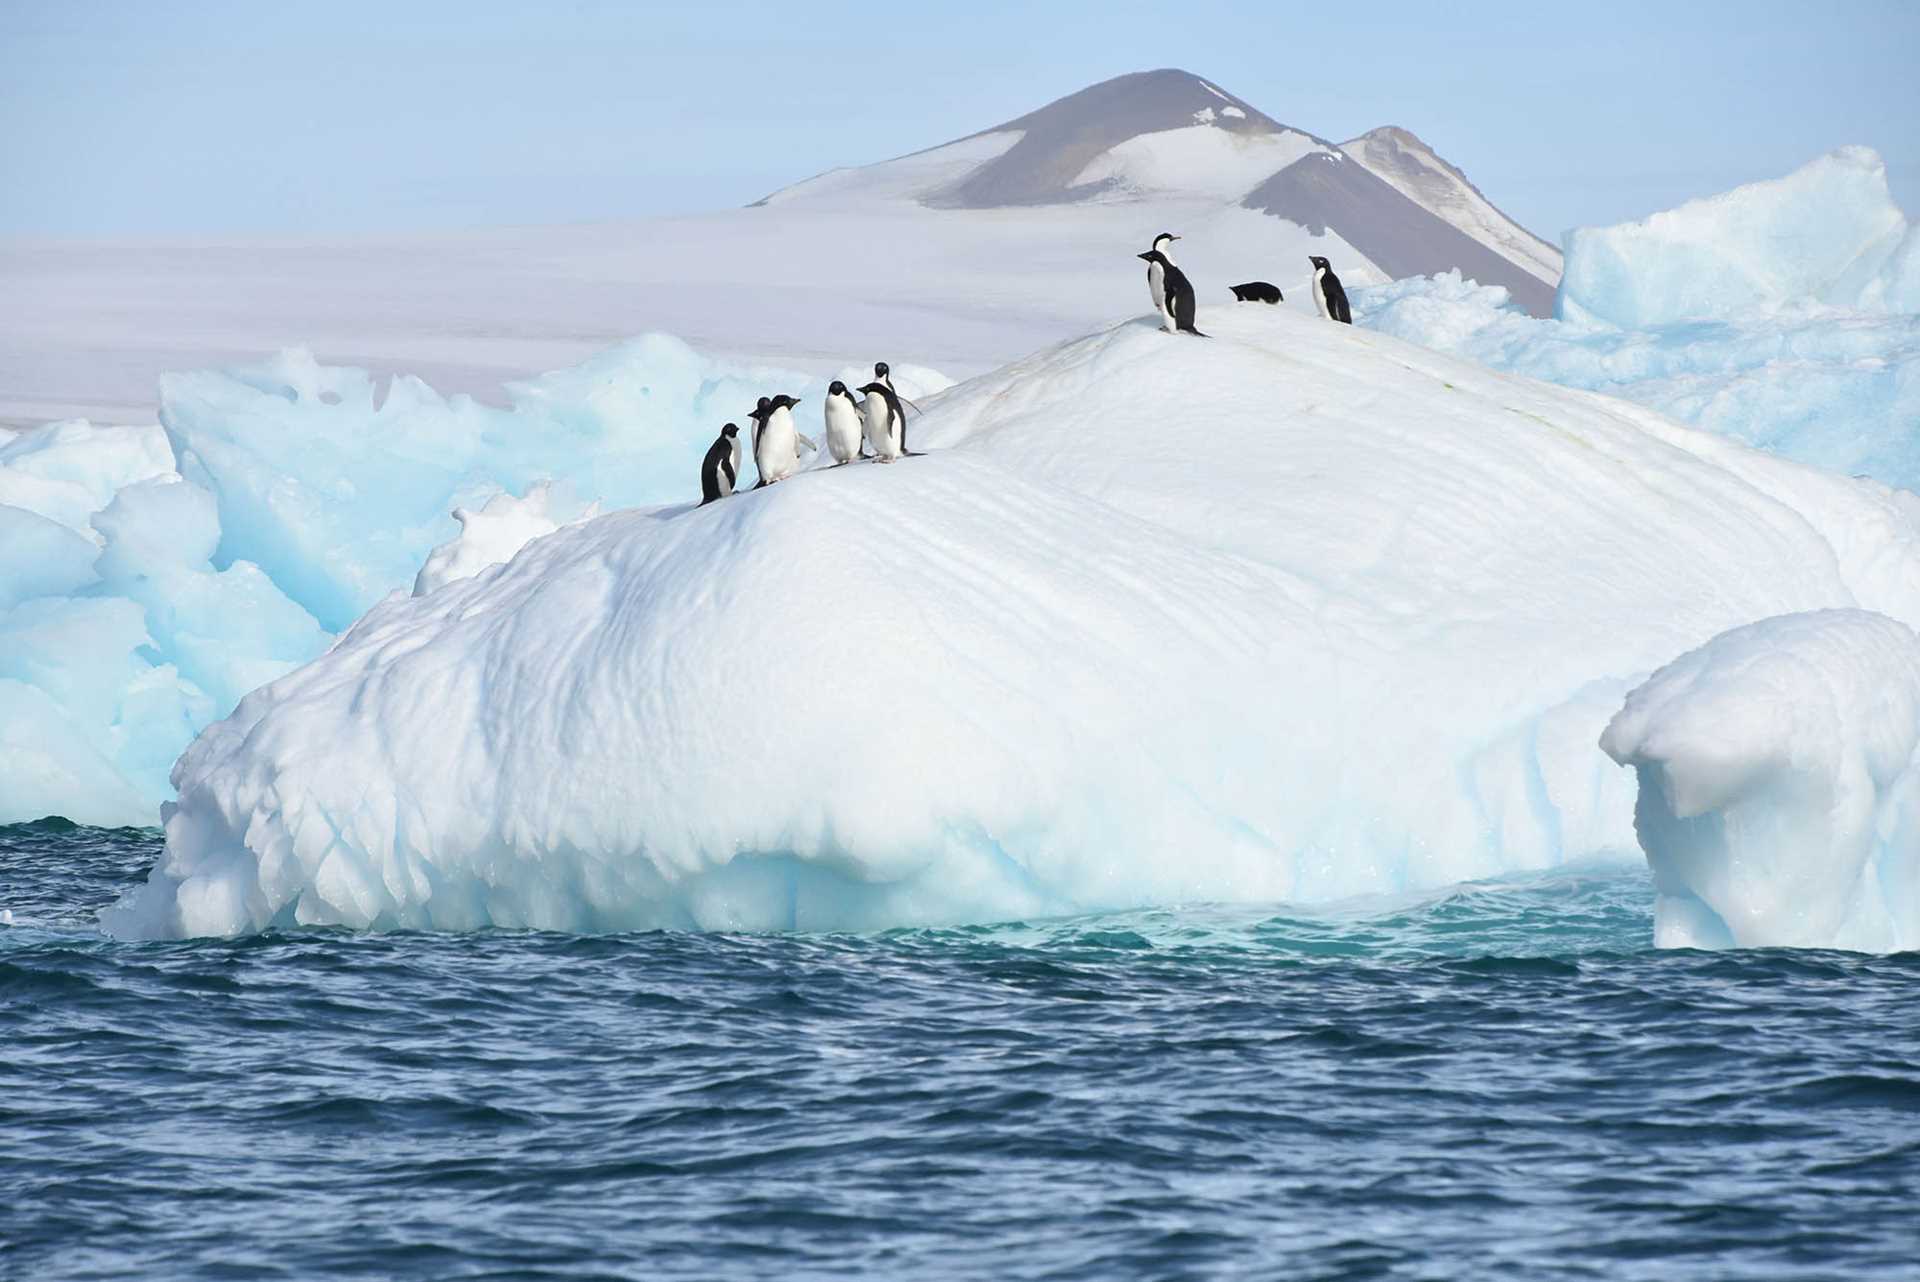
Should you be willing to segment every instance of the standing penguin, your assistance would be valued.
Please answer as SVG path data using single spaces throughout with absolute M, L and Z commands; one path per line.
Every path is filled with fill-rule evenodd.
M 1309 256 L 1313 269 L 1312 286 L 1315 303 L 1320 315 L 1324 318 L 1351 325 L 1351 313 L 1347 297 L 1339 279 L 1331 269 L 1328 258 L 1320 256 Z
M 1164 329 L 1169 333 L 1184 332 L 1203 337 L 1207 336 L 1195 328 L 1196 300 L 1193 288 L 1183 272 L 1166 258 L 1164 252 L 1156 248 L 1136 256 L 1149 262 L 1149 283 L 1154 293 Z M 1152 274 L 1156 268 L 1161 274 L 1160 287 L 1155 289 Z
M 918 407 L 907 398 L 899 394 L 891 378 L 889 365 L 886 361 L 875 362 L 874 371 L 875 381 L 885 386 L 887 390 L 893 394 L 897 403 L 895 408 L 902 406 L 918 411 Z M 906 437 L 906 422 L 904 414 L 900 421 L 900 451 L 902 455 L 911 455 L 915 453 L 908 448 Z
M 813 449 L 813 442 L 798 432 L 790 411 L 800 401 L 783 394 L 770 398 L 760 398 L 753 415 L 756 425 L 754 437 L 754 457 L 760 479 L 755 488 L 781 481 L 791 475 L 798 468 L 798 450 L 801 442 Z
M 701 469 L 702 505 L 730 496 L 736 488 L 740 455 L 739 430 L 735 423 L 728 422 L 706 454 Z
M 859 455 L 863 433 L 863 422 L 860 409 L 843 381 L 835 380 L 829 386 L 824 402 L 825 437 L 827 446 L 837 465 L 846 464 Z
M 897 394 L 885 383 L 873 382 L 859 389 L 864 397 L 865 438 L 876 462 L 889 463 L 903 454 L 904 417 Z
M 1165 282 L 1165 271 L 1174 265 L 1170 257 L 1171 244 L 1181 238 L 1173 234 L 1164 232 L 1155 237 L 1150 247 L 1150 251 L 1161 255 L 1161 261 L 1148 260 L 1149 264 L 1147 272 L 1150 293 L 1156 312 L 1165 313 L 1167 309 Z

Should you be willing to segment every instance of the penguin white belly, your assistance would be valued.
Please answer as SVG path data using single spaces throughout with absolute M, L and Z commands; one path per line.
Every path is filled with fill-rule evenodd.
M 797 468 L 798 458 L 797 432 L 790 411 L 782 405 L 770 413 L 760 434 L 755 453 L 756 465 L 764 481 L 769 483 L 787 478 Z
M 876 393 L 868 395 L 864 403 L 865 437 L 874 456 L 878 461 L 891 461 L 899 456 L 899 439 L 886 398 Z
M 1163 265 L 1157 261 L 1149 264 L 1148 273 L 1150 292 L 1155 308 L 1164 318 L 1167 313 L 1165 282 L 1165 271 Z
M 829 396 L 825 403 L 825 425 L 828 450 L 837 463 L 847 462 L 858 456 L 864 426 L 861 415 L 850 400 L 837 396 Z
M 1322 282 L 1322 271 L 1316 270 L 1312 278 L 1312 293 L 1318 314 L 1323 318 L 1330 318 Z

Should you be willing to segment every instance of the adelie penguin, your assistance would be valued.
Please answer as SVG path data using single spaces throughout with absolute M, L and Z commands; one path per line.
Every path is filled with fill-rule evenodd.
M 736 488 L 740 458 L 739 428 L 730 422 L 725 424 L 720 434 L 706 454 L 701 469 L 702 505 L 730 496 Z
M 1229 287 L 1235 299 L 1241 302 L 1256 302 L 1270 304 L 1278 304 L 1284 301 L 1282 291 L 1270 283 L 1262 281 L 1255 281 Z
M 837 465 L 848 463 L 860 455 L 863 435 L 863 417 L 857 403 L 843 381 L 835 380 L 829 386 L 824 402 L 824 418 L 826 445 Z
M 1331 269 L 1328 258 L 1320 256 L 1308 256 L 1313 269 L 1312 286 L 1316 307 L 1321 317 L 1351 325 L 1351 313 L 1347 297 L 1339 279 Z
M 876 462 L 889 463 L 904 453 L 904 416 L 898 396 L 890 386 L 876 381 L 859 389 L 864 397 L 865 438 Z
M 899 394 L 890 375 L 890 367 L 887 362 L 881 361 L 874 364 L 874 377 L 876 382 L 884 385 L 895 396 L 897 403 L 918 412 L 919 408 L 907 398 Z M 900 453 L 904 456 L 916 453 L 906 446 L 906 421 L 903 415 L 900 426 Z
M 797 431 L 790 409 L 800 402 L 795 398 L 783 394 L 772 398 L 761 397 L 751 416 L 755 423 L 753 444 L 754 458 L 760 479 L 755 488 L 778 482 L 791 475 L 798 467 L 798 448 L 803 443 L 814 449 L 813 442 Z
M 1193 288 L 1183 272 L 1168 259 L 1162 245 L 1179 238 L 1163 232 L 1154 242 L 1154 248 L 1136 256 L 1148 262 L 1149 287 L 1164 328 L 1169 333 L 1182 332 L 1204 337 L 1194 326 L 1196 300 Z

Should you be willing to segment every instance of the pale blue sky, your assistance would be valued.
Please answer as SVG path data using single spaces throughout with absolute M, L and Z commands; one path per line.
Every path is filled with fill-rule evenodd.
M 1176 65 L 1206 76 L 1287 123 L 1339 140 L 1387 122 L 1418 132 L 1512 214 L 1551 240 L 1573 224 L 1617 221 L 1793 167 L 1840 143 L 1867 143 L 1883 152 L 1902 205 L 1920 213 L 1920 3 L 1903 0 L 1554 3 L 1225 3 L 817 3 L 729 0 L 671 7 L 583 0 L 539 4 L 460 0 L 152 0 L 0 0 L 0 234 L 108 235 L 346 232 L 620 218 L 739 205 L 829 166 L 866 163 L 971 133 L 1113 74 Z

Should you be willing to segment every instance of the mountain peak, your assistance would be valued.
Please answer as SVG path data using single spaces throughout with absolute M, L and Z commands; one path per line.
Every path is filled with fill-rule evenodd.
M 1036 110 L 969 137 L 1018 132 L 1022 137 L 1005 152 L 944 190 L 928 196 L 927 204 L 950 208 L 978 208 L 1055 203 L 1083 198 L 1104 189 L 1103 184 L 1083 182 L 1080 176 L 1090 163 L 1115 147 L 1139 136 L 1205 125 L 1245 137 L 1294 132 L 1236 96 L 1196 74 L 1174 67 L 1115 76 L 1052 102 Z

